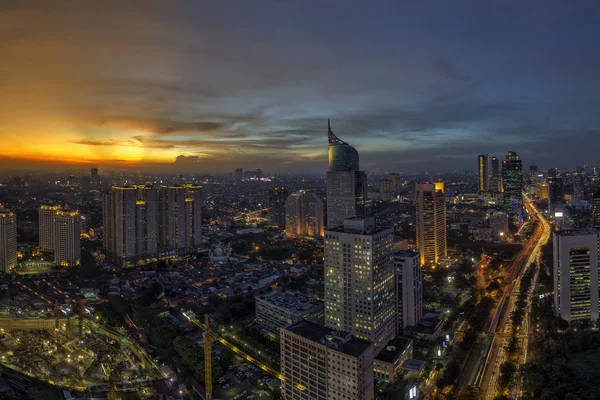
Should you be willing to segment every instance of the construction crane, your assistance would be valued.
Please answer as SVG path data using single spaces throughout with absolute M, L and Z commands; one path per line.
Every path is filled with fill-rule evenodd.
M 265 372 L 283 382 L 286 378 L 281 373 L 253 356 L 229 341 L 217 333 L 213 332 L 210 328 L 210 317 L 206 313 L 204 325 L 193 317 L 184 312 L 183 314 L 188 320 L 196 325 L 204 331 L 205 361 L 205 372 L 206 400 L 212 400 L 212 370 L 211 347 L 211 342 L 213 338 L 234 353 L 242 357 L 247 361 L 256 366 Z M 298 383 L 293 386 L 302 391 L 306 391 L 306 387 Z

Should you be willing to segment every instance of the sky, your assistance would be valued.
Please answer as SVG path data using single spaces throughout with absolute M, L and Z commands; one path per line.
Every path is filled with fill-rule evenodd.
M 275 172 L 324 172 L 327 167 L 327 119 L 331 117 L 332 131 L 359 150 L 362 169 L 369 171 L 442 171 L 476 169 L 477 154 L 486 153 L 503 158 L 510 149 L 518 152 L 526 164 L 564 168 L 579 165 L 600 165 L 600 4 L 596 1 L 493 1 L 355 1 L 351 0 L 289 1 L 187 1 L 115 0 L 101 1 L 18 1 L 0 1 L 0 168 L 70 166 L 126 167 L 187 172 L 226 172 L 238 167 Z

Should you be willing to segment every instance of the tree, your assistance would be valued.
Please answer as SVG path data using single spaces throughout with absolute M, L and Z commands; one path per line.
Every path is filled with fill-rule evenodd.
M 458 393 L 456 399 L 459 400 L 478 400 L 478 395 L 476 391 L 471 387 L 463 387 Z

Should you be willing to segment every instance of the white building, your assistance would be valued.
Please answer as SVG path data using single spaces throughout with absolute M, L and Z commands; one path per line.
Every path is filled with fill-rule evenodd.
M 38 222 L 39 230 L 39 244 L 40 250 L 48 252 L 54 251 L 54 227 L 55 217 L 57 212 L 63 209 L 59 206 L 54 206 L 42 205 L 39 210 L 39 218 Z
M 570 322 L 577 320 L 589 320 L 596 321 L 599 317 L 599 304 L 598 247 L 598 233 L 592 230 L 561 230 L 554 233 L 553 241 L 554 263 L 554 298 L 556 315 Z
M 331 329 L 349 332 L 357 338 L 373 342 L 376 354 L 391 339 L 395 336 L 397 329 L 396 316 L 395 275 L 393 253 L 393 228 L 377 228 L 372 217 L 361 218 L 356 217 L 346 219 L 343 226 L 325 231 L 324 269 L 325 273 L 325 325 Z
M 374 400 L 373 364 L 374 356 L 372 343 L 354 338 L 349 334 L 338 332 L 307 321 L 300 321 L 281 330 L 280 352 L 281 356 L 281 372 L 285 379 L 282 383 L 282 396 L 284 400 Z
M 323 302 L 295 291 L 282 291 L 280 290 L 255 297 L 256 309 L 256 326 L 262 331 L 275 337 L 279 337 L 279 329 L 304 319 L 320 325 L 324 324 L 324 306 Z
M 423 315 L 422 288 L 422 282 L 420 262 L 420 253 L 411 251 L 400 251 L 393 254 L 394 258 L 397 276 L 398 324 L 399 322 L 399 329 L 403 329 L 409 326 L 416 326 Z
M 103 196 L 104 248 L 109 259 L 119 264 L 125 264 L 139 260 L 145 257 L 155 257 L 157 253 L 158 225 L 158 193 L 156 189 L 149 186 L 137 186 L 119 187 L 115 186 Z
M 447 258 L 446 214 L 445 197 L 443 187 L 443 183 L 417 183 L 415 188 L 416 198 L 416 243 L 421 255 L 421 264 L 437 264 L 440 259 Z
M 291 194 L 287 199 L 285 205 L 285 224 L 286 236 L 291 237 L 322 237 L 324 233 L 324 219 L 323 202 L 313 193 L 308 193 L 303 190 Z
M 54 236 L 53 234 L 54 244 L 53 246 L 55 262 L 58 265 L 72 267 L 80 264 L 81 245 L 80 240 L 80 215 L 78 211 L 66 211 L 60 210 L 55 214 L 54 229 Z
M 7 209 L 2 208 L 0 204 L 0 273 L 7 273 L 17 265 L 17 224 L 16 215 Z

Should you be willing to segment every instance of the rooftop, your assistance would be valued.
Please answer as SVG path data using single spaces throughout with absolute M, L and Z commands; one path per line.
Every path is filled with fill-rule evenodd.
M 408 371 L 413 371 L 420 372 L 425 366 L 427 364 L 426 361 L 419 360 L 413 359 L 407 359 L 402 365 L 402 369 Z
M 597 235 L 597 232 L 591 229 L 574 229 L 572 230 L 560 230 L 556 232 L 557 235 L 562 236 L 580 236 Z
M 353 357 L 358 357 L 373 345 L 369 342 L 354 338 L 349 334 L 335 331 L 325 327 L 305 320 L 302 320 L 283 329 L 312 341 L 335 349 L 338 351 Z
M 397 257 L 412 257 L 419 256 L 420 253 L 418 251 L 406 250 L 400 250 L 402 251 L 398 251 L 394 252 L 394 256 Z
M 329 232 L 347 233 L 365 235 L 373 235 L 392 228 L 386 227 L 376 226 L 373 217 L 351 217 L 344 220 L 343 226 L 334 227 L 326 230 Z
M 317 299 L 307 296 L 295 291 L 282 291 L 280 290 L 259 296 L 259 298 L 268 302 L 276 306 L 287 310 L 296 314 L 301 314 L 314 308 L 314 307 L 319 305 L 319 301 Z
M 405 350 L 409 349 L 412 344 L 412 339 L 401 337 L 395 337 L 389 342 L 384 349 L 382 349 L 376 357 L 376 359 L 385 362 L 394 362 L 399 356 L 405 352 Z

